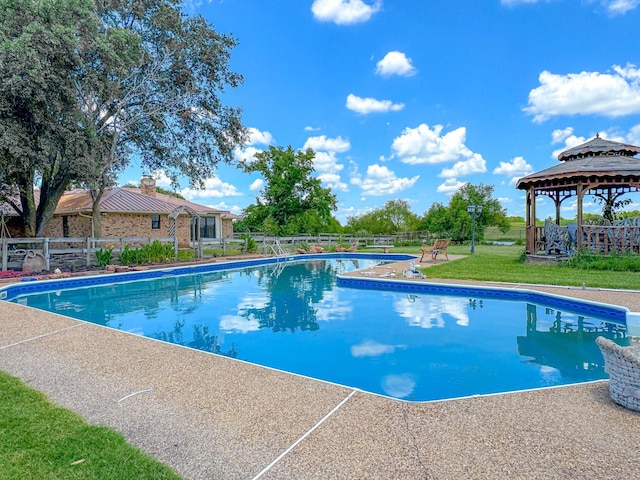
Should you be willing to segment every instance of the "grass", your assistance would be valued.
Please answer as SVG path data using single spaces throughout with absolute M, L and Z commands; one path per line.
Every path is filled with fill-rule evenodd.
M 169 467 L 155 461 L 152 457 L 129 445 L 121 435 L 108 428 L 88 425 L 80 416 L 53 404 L 42 394 L 26 386 L 16 378 L 0 371 L 0 477 L 10 479 L 108 479 L 112 480 L 147 479 L 180 479 Z
M 452 262 L 444 262 L 428 269 L 427 274 L 429 278 L 471 280 L 499 282 L 579 286 L 624 289 L 640 289 L 640 256 L 634 255 L 604 257 L 596 255 L 580 255 L 575 262 L 561 262 L 554 264 L 529 264 L 522 261 L 524 246 L 506 246 L 476 245 L 475 254 L 471 256 L 469 245 L 451 245 L 448 249 L 448 254 L 462 254 L 468 257 Z M 393 253 L 418 253 L 418 247 L 404 247 L 394 249 Z

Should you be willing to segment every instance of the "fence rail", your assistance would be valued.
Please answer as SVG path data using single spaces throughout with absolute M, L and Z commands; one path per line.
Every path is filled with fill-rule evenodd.
M 2 272 L 11 269 L 21 269 L 27 254 L 37 254 L 44 258 L 45 270 L 51 270 L 57 267 L 72 266 L 80 268 L 97 265 L 96 252 L 102 249 L 111 249 L 115 261 L 126 246 L 139 247 L 156 241 L 173 245 L 176 260 L 178 256 L 179 246 L 176 238 L 122 237 L 97 238 L 87 237 L 40 237 L 36 238 L 0 238 Z M 286 253 L 295 253 L 299 245 L 320 245 L 327 251 L 339 245 L 351 245 L 356 243 L 361 247 L 385 247 L 405 241 L 431 241 L 427 232 L 413 232 L 392 235 L 375 235 L 363 236 L 344 234 L 299 235 L 279 237 L 256 233 L 250 234 L 253 241 L 257 243 L 260 252 L 269 253 L 269 246 L 278 243 Z M 192 242 L 189 249 L 194 251 L 194 258 L 208 258 L 220 255 L 225 256 L 231 253 L 248 251 L 247 233 L 236 233 L 233 238 L 202 238 L 196 242 Z

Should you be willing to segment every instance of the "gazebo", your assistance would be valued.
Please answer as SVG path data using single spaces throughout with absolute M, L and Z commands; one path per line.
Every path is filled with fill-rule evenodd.
M 526 191 L 526 254 L 533 255 L 543 252 L 548 255 L 565 255 L 576 249 L 587 248 L 607 254 L 616 251 L 640 251 L 640 219 L 630 219 L 615 223 L 603 222 L 599 225 L 587 225 L 583 216 L 583 201 L 585 195 L 592 195 L 600 198 L 607 204 L 611 205 L 623 194 L 640 191 L 640 159 L 634 156 L 640 152 L 640 147 L 607 140 L 597 136 L 583 144 L 562 152 L 558 157 L 560 164 L 521 178 L 515 188 Z M 555 222 L 546 221 L 544 227 L 536 227 L 536 196 L 545 195 L 553 200 L 555 207 Z M 564 227 L 560 227 L 560 208 L 563 201 L 574 196 L 577 197 L 577 222 Z

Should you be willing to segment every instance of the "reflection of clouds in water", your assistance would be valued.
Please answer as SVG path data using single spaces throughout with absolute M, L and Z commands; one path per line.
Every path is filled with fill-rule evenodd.
M 249 309 L 258 310 L 267 308 L 269 304 L 269 296 L 264 292 L 249 292 L 243 297 L 239 299 L 237 307 L 238 315 L 225 315 L 221 317 L 219 326 L 221 330 L 229 332 L 234 331 L 242 333 L 259 330 L 260 326 L 258 320 L 256 320 L 253 314 L 248 312 Z
M 394 309 L 400 316 L 407 319 L 410 326 L 415 326 L 423 328 L 443 328 L 445 325 L 443 315 L 448 315 L 456 319 L 456 323 L 461 326 L 468 326 L 469 322 L 469 318 L 467 309 L 468 305 L 468 299 L 459 297 L 442 296 L 438 297 L 423 295 L 407 295 L 394 302 Z
M 558 381 L 562 376 L 561 372 L 557 369 L 553 367 L 545 365 L 540 365 L 540 377 L 544 380 L 544 384 L 549 385 L 557 385 Z
M 234 331 L 242 333 L 246 333 L 250 331 L 254 331 L 259 330 L 260 326 L 258 321 L 253 318 L 253 316 L 246 318 L 240 316 L 232 315 L 225 315 L 221 317 L 219 325 L 221 330 L 229 332 Z
M 362 343 L 358 345 L 353 345 L 351 348 L 351 352 L 352 356 L 357 357 L 378 356 L 382 355 L 386 353 L 393 353 L 397 347 L 393 345 L 387 345 L 376 342 L 369 340 L 367 340 Z
M 261 309 L 266 308 L 269 304 L 269 296 L 264 292 L 249 292 L 243 297 L 238 301 L 238 311 L 241 312 L 245 311 L 248 309 Z
M 400 375 L 388 375 L 383 378 L 382 385 L 383 390 L 389 395 L 395 398 L 404 398 L 410 395 L 414 390 L 416 383 L 411 374 L 402 374 Z
M 323 293 L 323 298 L 316 305 L 316 321 L 344 320 L 347 319 L 354 309 L 351 302 L 347 300 L 340 300 L 337 290 L 331 290 Z

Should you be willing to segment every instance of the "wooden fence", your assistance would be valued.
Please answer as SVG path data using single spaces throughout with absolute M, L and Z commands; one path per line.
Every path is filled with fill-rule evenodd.
M 126 246 L 137 248 L 156 241 L 173 245 L 176 260 L 179 252 L 177 239 L 173 238 L 125 237 L 111 238 L 71 237 L 40 237 L 36 238 L 0 238 L 1 254 L 1 271 L 21 269 L 26 256 L 35 254 L 44 257 L 45 270 L 50 271 L 58 267 L 82 268 L 97 265 L 96 252 L 102 249 L 112 249 L 113 260 L 116 261 Z M 295 253 L 300 245 L 321 245 L 326 251 L 333 250 L 338 244 L 347 245 L 356 243 L 362 248 L 373 247 L 383 248 L 405 241 L 430 241 L 423 231 L 393 235 L 377 235 L 363 236 L 340 234 L 303 235 L 280 237 L 252 233 L 251 237 L 257 244 L 260 253 L 274 254 L 273 245 L 278 244 L 286 254 Z M 220 255 L 225 256 L 231 253 L 246 252 L 248 245 L 246 234 L 240 233 L 231 238 L 214 239 L 210 238 L 203 238 L 191 244 L 194 258 L 209 258 Z

